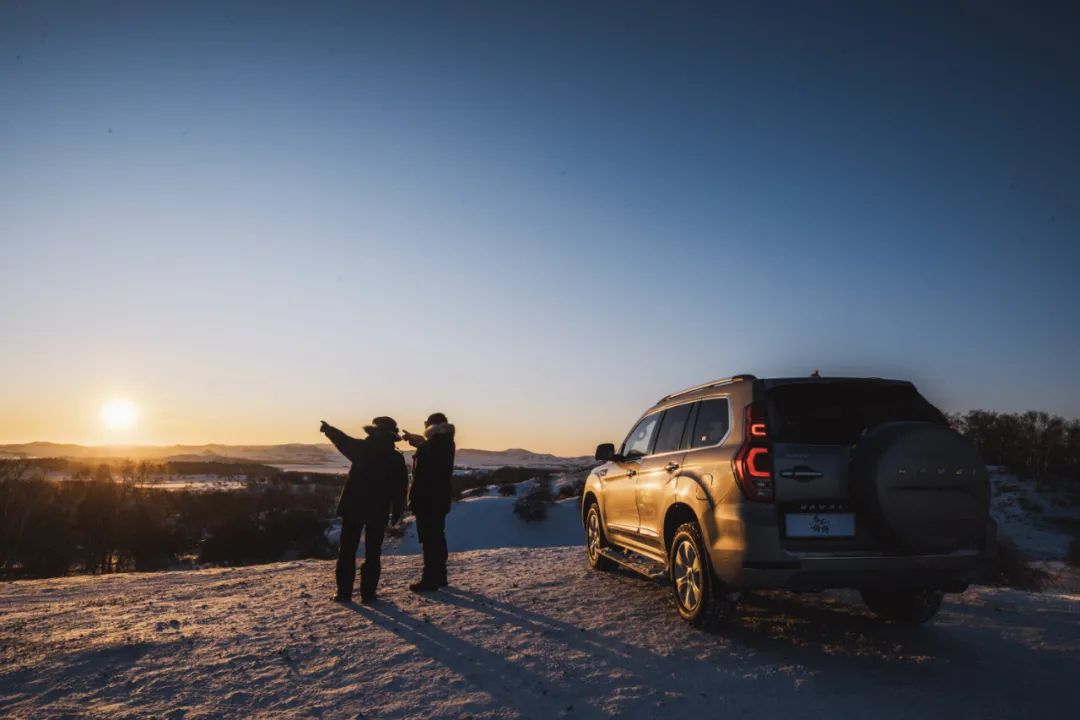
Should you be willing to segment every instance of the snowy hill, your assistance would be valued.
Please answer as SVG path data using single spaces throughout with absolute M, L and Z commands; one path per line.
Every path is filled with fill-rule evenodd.
M 710 635 L 691 629 L 676 617 L 665 588 L 622 572 L 598 573 L 586 568 L 581 548 L 503 549 L 451 554 L 451 590 L 420 597 L 404 589 L 419 573 L 419 557 L 387 557 L 379 602 L 370 607 L 331 604 L 333 562 L 308 561 L 229 569 L 0 583 L 0 717 L 140 717 L 505 718 L 872 717 L 879 718 L 1073 718 L 1080 712 L 1080 696 L 1070 690 L 1080 675 L 1080 597 L 977 588 L 949 600 L 933 624 L 912 631 L 876 623 L 848 592 L 821 596 L 768 593 L 747 597 L 742 615 L 724 635 Z

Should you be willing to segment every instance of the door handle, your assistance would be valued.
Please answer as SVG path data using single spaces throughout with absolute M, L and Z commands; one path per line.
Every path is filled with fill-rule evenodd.
M 633 477 L 637 474 L 637 470 L 628 470 L 627 472 L 627 476 L 629 477 Z
M 679 468 L 679 464 L 674 462 L 670 462 L 664 467 L 669 473 L 673 472 Z
M 791 469 L 781 471 L 779 474 L 782 478 L 795 479 L 801 481 L 806 481 L 822 477 L 823 473 L 807 466 L 797 466 Z

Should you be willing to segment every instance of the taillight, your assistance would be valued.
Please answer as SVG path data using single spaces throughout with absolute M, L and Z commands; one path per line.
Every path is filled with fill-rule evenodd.
M 768 439 L 768 430 L 762 406 L 753 403 L 745 407 L 744 440 L 733 461 L 735 478 L 749 501 L 770 502 L 773 498 L 773 487 L 771 449 Z

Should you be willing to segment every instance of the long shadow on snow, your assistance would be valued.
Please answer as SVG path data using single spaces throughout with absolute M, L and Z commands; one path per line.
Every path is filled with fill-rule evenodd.
M 559 696 L 544 693 L 536 688 L 553 684 L 511 659 L 465 640 L 417 618 L 388 601 L 383 600 L 378 605 L 350 608 L 412 644 L 421 652 L 461 675 L 474 685 L 492 697 L 497 704 L 511 707 L 523 717 L 549 718 L 558 715 L 567 704 L 574 704 L 574 717 L 598 720 L 609 716 L 579 702 L 582 695 Z
M 748 677 L 746 659 L 726 654 L 718 663 L 714 657 L 707 660 L 676 655 L 661 655 L 645 648 L 630 644 L 608 634 L 602 634 L 475 592 L 453 588 L 433 594 L 431 599 L 489 615 L 493 620 L 511 624 L 526 632 L 543 634 L 572 649 L 590 656 L 594 661 L 596 673 L 586 677 L 575 676 L 579 697 L 607 697 L 613 689 L 610 679 L 612 670 L 618 670 L 623 679 L 620 684 L 652 689 L 646 696 L 658 700 L 675 695 L 680 697 L 676 705 L 653 707 L 646 711 L 657 717 L 668 717 L 678 710 L 681 715 L 695 709 L 710 710 L 715 702 L 707 693 L 724 692 L 713 680 L 694 672 L 687 673 L 687 663 L 705 664 L 726 676 L 729 682 L 753 692 L 751 686 L 769 681 L 768 676 Z M 657 623 L 668 623 L 670 617 L 657 617 Z
M 1015 712 L 1014 693 L 1024 687 L 1025 707 L 1034 714 L 1052 717 L 1062 713 L 1060 694 L 1080 668 L 1075 651 L 1070 652 L 1080 637 L 1080 617 L 1071 609 L 1035 607 L 1021 613 L 1004 614 L 995 604 L 946 603 L 936 621 L 920 627 L 883 625 L 861 606 L 826 596 L 802 597 L 780 591 L 747 596 L 743 613 L 724 634 L 740 645 L 767 656 L 780 656 L 815 670 L 818 681 L 841 696 L 859 693 L 864 682 L 888 678 L 887 687 L 913 707 L 935 708 L 945 697 L 985 717 L 1007 717 Z M 1042 646 L 1048 638 L 1059 647 Z
M 986 711 L 994 710 L 996 698 L 1001 698 L 1019 683 L 1050 686 L 1043 673 L 1068 675 L 1079 664 L 1066 652 L 1024 644 L 1033 634 L 1051 638 L 1065 630 L 1075 638 L 1080 636 L 1080 616 L 1070 609 L 1046 609 L 1024 614 L 1024 626 L 1004 625 L 1000 610 L 991 605 L 947 604 L 938 623 L 916 628 L 882 624 L 860 605 L 820 596 L 804 599 L 788 592 L 747 595 L 744 613 L 718 636 L 716 650 L 709 659 L 740 677 L 755 666 L 790 666 L 793 662 L 813 672 L 815 683 L 846 692 L 859 692 L 866 679 L 886 670 L 893 689 L 924 693 L 945 692 L 977 698 Z M 694 681 L 680 682 L 688 658 L 661 656 L 606 635 L 588 634 L 576 626 L 476 592 L 452 589 L 431 596 L 440 601 L 481 612 L 525 630 L 553 635 L 562 643 L 641 678 L 646 685 L 664 677 L 663 686 L 692 698 L 701 689 Z M 1056 701 L 1050 696 L 1037 701 L 1051 709 Z M 657 623 L 681 622 L 657 615 Z M 701 639 L 708 643 L 710 637 L 702 632 Z
M 663 656 L 608 636 L 597 636 L 576 625 L 525 609 L 480 593 L 454 588 L 446 588 L 431 597 L 444 603 L 488 614 L 494 619 L 509 623 L 529 632 L 536 632 L 554 636 L 563 643 L 580 651 L 596 656 L 601 656 L 612 664 L 629 671 L 642 667 L 654 668 L 668 660 Z
M 977 656 L 982 653 L 960 635 L 970 632 L 985 634 L 983 644 L 997 645 L 1003 652 L 1013 646 L 1040 654 L 1055 652 L 1047 648 L 1035 648 L 1020 641 L 1016 629 L 1049 637 L 1072 631 L 1074 643 L 1080 636 L 1080 617 L 1074 609 L 1055 608 L 1037 598 L 1036 605 L 1025 612 L 1010 612 L 995 604 L 982 604 L 946 602 L 936 620 L 924 626 L 888 625 L 876 619 L 862 605 L 828 596 L 801 596 L 781 591 L 747 594 L 737 618 L 724 634 L 737 642 L 760 649 L 774 647 L 810 653 L 826 651 L 830 657 L 845 656 L 874 657 L 893 662 L 909 662 L 912 658 L 945 657 L 954 660 Z M 1022 618 L 1022 626 L 1009 620 Z
M 103 677 L 116 675 L 133 670 L 137 663 L 146 655 L 163 649 L 168 644 L 145 642 L 77 650 L 73 652 L 62 653 L 63 657 L 57 664 L 69 682 L 59 682 L 55 674 L 44 672 L 37 668 L 23 668 L 12 673 L 0 674 L 0 698 L 6 697 L 10 698 L 18 694 L 34 697 L 36 704 L 52 702 L 67 695 L 94 691 L 95 696 L 126 697 L 128 690 L 110 687 L 102 681 Z

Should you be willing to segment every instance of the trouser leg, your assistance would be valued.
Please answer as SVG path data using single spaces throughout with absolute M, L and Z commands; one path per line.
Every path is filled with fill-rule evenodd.
M 339 552 L 336 567 L 336 578 L 338 595 L 346 599 L 351 598 L 354 584 L 356 569 L 356 556 L 363 525 L 349 520 L 343 520 L 339 546 Z
M 361 567 L 361 597 L 373 597 L 376 591 L 381 572 L 381 555 L 386 526 L 367 524 L 365 536 L 365 554 L 364 561 Z
M 422 545 L 423 558 L 424 562 L 423 579 L 439 583 L 444 582 L 446 578 L 447 549 L 445 537 L 445 515 L 438 513 L 421 515 L 417 517 L 417 525 L 418 537 Z
M 436 541 L 436 566 L 433 571 L 436 579 L 442 584 L 447 583 L 447 573 L 448 547 L 445 532 L 445 524 L 446 516 L 441 514 L 438 518 Z

